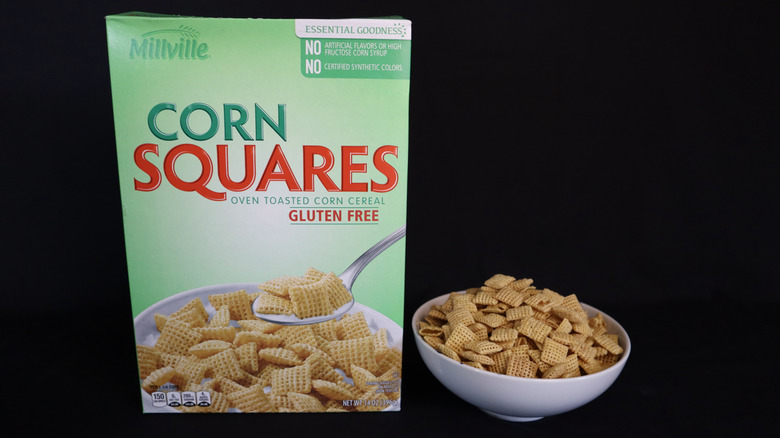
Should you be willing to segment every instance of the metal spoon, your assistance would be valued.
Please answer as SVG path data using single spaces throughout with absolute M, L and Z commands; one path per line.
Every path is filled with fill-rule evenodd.
M 359 257 L 339 276 L 347 290 L 351 293 L 352 298 L 349 302 L 335 310 L 332 314 L 305 318 L 299 318 L 295 315 L 268 314 L 258 313 L 256 310 L 257 299 L 252 304 L 252 310 L 255 316 L 266 321 L 282 325 L 301 325 L 314 324 L 341 317 L 351 309 L 355 302 L 352 292 L 352 287 L 357 277 L 368 264 L 381 253 L 406 235 L 406 224 L 400 228 L 378 242 Z

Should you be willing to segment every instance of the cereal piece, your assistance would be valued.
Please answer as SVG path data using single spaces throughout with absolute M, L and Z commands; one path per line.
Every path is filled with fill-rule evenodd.
M 493 313 L 487 314 L 482 314 L 478 313 L 474 315 L 474 320 L 481 323 L 493 328 L 499 327 L 507 323 L 507 318 L 503 315 Z
M 158 351 L 173 354 L 182 354 L 186 353 L 188 349 L 201 341 L 201 334 L 191 328 L 190 324 L 174 319 L 169 319 L 166 324 L 156 342 L 155 347 Z
M 583 316 L 580 312 L 573 310 L 567 307 L 561 305 L 557 305 L 552 307 L 550 311 L 553 314 L 561 318 L 569 321 L 573 323 L 583 323 L 587 322 L 587 318 Z
M 335 366 L 335 361 L 329 354 L 317 347 L 310 344 L 301 343 L 298 343 L 287 346 L 286 348 L 293 351 L 301 358 L 305 359 L 314 354 L 321 356 L 330 366 Z
M 360 395 L 354 386 L 342 381 L 335 382 L 324 380 L 312 380 L 312 386 L 315 391 L 331 399 L 338 400 L 350 400 L 356 398 Z
M 293 351 L 285 348 L 277 347 L 275 348 L 263 348 L 258 351 L 259 358 L 268 362 L 284 366 L 294 366 L 303 364 L 303 360 Z
M 463 345 L 471 341 L 477 340 L 477 336 L 465 325 L 460 324 L 455 327 L 450 335 L 445 342 L 445 345 L 454 351 L 459 352 L 463 349 Z
M 343 339 L 354 339 L 366 337 L 372 334 L 367 322 L 362 312 L 356 312 L 358 313 L 344 315 L 339 322 L 343 331 Z
M 549 333 L 549 339 L 553 340 L 557 342 L 570 347 L 576 345 L 578 342 L 574 336 L 567 333 L 563 333 L 556 330 Z
M 485 340 L 475 340 L 467 343 L 463 345 L 463 350 L 469 350 L 475 352 L 479 354 L 488 355 L 496 353 L 502 351 L 503 349 L 501 346 L 493 342 Z
M 423 339 L 427 344 L 436 349 L 438 349 L 438 345 L 444 343 L 444 341 L 442 337 L 436 336 L 423 336 Z
M 286 346 L 301 343 L 314 345 L 318 345 L 317 339 L 311 326 L 309 325 L 300 325 L 296 326 L 286 326 L 281 328 L 273 334 L 282 338 L 281 346 Z
M 397 353 L 397 355 L 388 355 L 380 366 L 380 373 L 377 378 L 381 381 L 388 380 L 395 380 L 400 384 L 400 380 L 396 380 L 402 376 L 401 361 L 401 350 L 394 348 L 390 351 Z M 400 385 L 398 389 L 400 392 Z
M 194 298 L 188 302 L 178 310 L 170 315 L 170 318 L 185 320 L 198 320 L 205 324 L 208 320 L 209 316 L 200 298 Z
M 337 309 L 353 300 L 353 296 L 345 286 L 342 280 L 333 273 L 328 273 L 320 281 L 322 282 L 331 304 L 336 309 Z
M 233 343 L 237 332 L 235 327 L 229 326 L 227 327 L 201 327 L 193 328 L 193 330 L 200 334 L 202 341 L 209 340 L 220 340 Z
M 461 361 L 460 357 L 457 352 L 445 344 L 440 344 L 437 348 L 439 352 L 440 352 L 446 356 L 458 362 L 462 362 Z
M 534 308 L 542 312 L 549 313 L 553 307 L 563 302 L 564 297 L 548 289 L 544 289 L 541 293 L 532 296 L 525 299 L 525 302 Z
M 136 347 L 140 378 L 144 379 L 157 369 L 160 359 L 160 352 L 154 348 L 149 346 L 138 344 Z
M 182 360 L 187 356 L 183 355 L 166 353 L 160 353 L 159 366 L 162 367 L 171 366 L 169 367 L 174 367 Z
M 567 334 L 571 332 L 572 330 L 572 325 L 568 318 L 564 318 L 559 324 L 557 328 L 556 327 L 555 332 Z
M 578 322 L 574 323 L 573 321 L 572 326 L 572 332 L 574 332 L 590 336 L 593 334 L 593 330 L 585 321 L 584 323 Z
M 157 331 L 162 332 L 166 323 L 169 318 L 167 315 L 165 315 L 158 313 L 154 313 L 153 317 Z
M 579 316 L 572 320 L 571 319 L 572 323 L 577 322 L 585 322 L 587 319 L 587 315 L 577 297 L 576 294 L 571 294 L 564 297 L 564 299 L 559 305 L 568 309 L 574 313 Z
M 188 349 L 188 353 L 200 358 L 206 358 L 215 354 L 232 348 L 232 344 L 228 342 L 220 340 L 207 340 L 192 346 Z
M 167 319 L 175 319 L 184 322 L 188 323 L 192 327 L 202 327 L 206 326 L 207 322 L 207 318 L 204 318 L 197 308 L 191 308 L 186 311 L 177 315 L 176 317 L 171 316 Z
M 209 367 L 206 361 L 203 361 L 191 356 L 184 358 L 175 365 L 176 375 L 171 381 L 175 381 L 176 386 L 181 389 L 191 385 L 197 385 L 201 383 L 209 370 Z
M 532 283 L 533 283 L 533 279 L 527 278 L 522 278 L 524 279 L 519 279 L 511 283 L 511 286 L 515 288 L 516 290 L 521 291 L 531 287 Z
M 459 325 L 463 325 L 467 326 L 473 324 L 475 320 L 471 312 L 467 309 L 462 308 L 450 311 L 447 315 L 447 320 L 450 326 L 454 328 Z
M 349 371 L 354 385 L 362 392 L 368 391 L 373 389 L 375 387 L 373 385 L 369 385 L 370 382 L 375 382 L 377 379 L 376 375 L 368 370 L 353 364 L 351 366 Z
M 602 365 L 603 368 L 606 368 L 615 364 L 619 361 L 621 356 L 609 353 L 609 354 L 604 355 L 596 358 L 598 362 Z
M 484 365 L 494 365 L 495 363 L 493 359 L 488 356 L 481 354 L 475 352 L 470 350 L 463 350 L 460 354 L 462 358 L 471 361 L 480 363 Z
M 270 386 L 271 382 L 271 377 L 274 371 L 285 367 L 275 364 L 262 362 L 260 365 L 260 369 L 255 375 L 259 381 L 265 386 Z
M 505 314 L 506 310 L 510 308 L 511 307 L 506 304 L 501 302 L 497 304 L 484 307 L 482 309 L 478 309 L 483 313 L 490 313 Z
M 441 326 L 442 330 L 443 338 L 445 341 L 449 338 L 452 333 L 452 328 L 449 324 L 445 324 Z
M 312 379 L 325 380 L 335 382 L 343 381 L 342 375 L 337 372 L 331 363 L 332 359 L 327 359 L 317 352 L 309 356 L 304 360 L 304 364 L 308 364 L 310 366 L 311 370 Z
M 388 352 L 389 348 L 389 343 L 387 335 L 387 329 L 383 328 L 377 330 L 374 334 L 370 336 L 373 341 L 374 345 L 375 353 L 377 360 L 381 360 L 386 353 Z
M 252 342 L 248 342 L 235 349 L 236 356 L 242 369 L 250 373 L 256 373 L 259 369 L 259 362 L 258 347 L 256 343 Z
M 596 350 L 592 346 L 593 342 L 593 338 L 588 337 L 585 341 L 576 344 L 571 347 L 571 351 L 576 354 L 582 360 L 588 362 L 592 362 L 595 357 Z
M 481 290 L 475 294 L 473 301 L 475 304 L 488 305 L 495 305 L 499 302 L 496 297 L 497 293 L 495 292 L 481 291 Z
M 232 405 L 243 412 L 251 413 L 270 412 L 274 412 L 275 408 L 264 391 L 262 385 L 252 385 L 252 386 L 227 393 L 226 396 Z
M 280 346 L 284 339 L 280 335 L 251 331 L 244 331 L 236 334 L 233 342 L 236 347 L 239 347 L 250 342 L 256 344 L 258 348 L 271 348 Z
M 364 338 L 340 340 L 331 342 L 329 351 L 341 369 L 347 372 L 353 364 L 368 370 L 373 373 L 378 371 L 379 367 L 374 354 L 374 343 L 370 336 Z
M 486 368 L 481 364 L 477 362 L 465 361 L 467 362 L 461 362 L 464 364 L 478 369 L 485 370 Z
M 329 320 L 311 326 L 314 334 L 320 336 L 325 339 L 329 341 L 333 341 L 338 340 L 336 324 L 338 323 L 334 320 Z
M 606 349 L 610 353 L 614 355 L 619 355 L 623 353 L 623 348 L 615 341 L 606 334 L 597 334 L 593 336 L 594 341 Z
M 428 312 L 427 317 L 436 320 L 446 320 L 447 318 L 446 313 L 440 308 L 441 307 L 437 308 L 434 307 Z
M 489 339 L 493 342 L 510 342 L 514 343 L 517 338 L 519 333 L 516 329 L 512 328 L 503 327 L 499 327 L 491 332 Z
M 514 277 L 502 274 L 495 274 L 490 278 L 485 281 L 484 284 L 489 287 L 494 289 L 499 290 L 507 286 L 516 280 Z
M 566 365 L 564 373 L 566 375 L 573 376 L 579 374 L 579 360 L 576 354 L 569 354 L 564 361 L 565 365 Z
M 518 307 L 523 303 L 526 298 L 523 294 L 519 292 L 512 287 L 508 286 L 500 290 L 496 296 L 497 299 L 502 302 L 507 304 L 512 307 Z
M 285 395 L 290 392 L 305 393 L 309 393 L 312 387 L 311 366 L 307 363 L 303 363 L 305 364 L 286 368 L 277 369 L 271 373 L 271 393 L 279 395 Z
M 593 374 L 598 372 L 604 369 L 604 366 L 598 361 L 593 360 L 591 361 L 583 360 L 581 357 L 579 360 L 579 367 L 587 374 Z
M 506 310 L 506 314 L 505 315 L 508 321 L 516 321 L 533 315 L 533 308 L 528 305 L 520 305 L 522 306 L 511 308 Z
M 263 314 L 270 314 L 293 315 L 293 305 L 291 301 L 271 294 L 260 294 L 254 302 L 256 312 Z
M 476 339 L 481 340 L 488 340 L 490 332 L 490 328 L 482 323 L 475 322 L 467 327 L 476 335 Z
M 289 288 L 293 286 L 301 285 L 314 282 L 317 279 L 310 279 L 294 276 L 281 276 L 258 285 L 258 289 L 269 294 L 284 298 L 289 297 Z
M 521 355 L 521 354 L 514 353 L 509 355 L 507 362 L 505 375 L 528 378 L 535 378 L 539 366 L 536 363 Z
M 540 371 L 543 373 L 549 369 L 550 365 L 545 362 L 541 360 L 541 351 L 537 349 L 535 350 L 531 349 L 528 353 L 530 359 L 538 365 Z
M 324 412 L 325 408 L 319 400 L 311 395 L 293 392 L 287 394 L 288 400 L 292 403 L 294 412 Z
M 419 328 L 418 332 L 422 337 L 431 336 L 437 337 L 442 335 L 443 331 L 440 326 L 434 326 L 426 323 L 424 327 Z
M 223 306 L 215 312 L 214 316 L 213 316 L 206 326 L 210 327 L 228 327 L 230 323 L 230 312 L 228 306 Z
M 603 315 L 600 313 L 595 316 L 589 319 L 588 322 L 589 326 L 593 329 L 593 335 L 600 334 L 607 334 L 607 329 L 605 320 L 603 319 Z
M 560 378 L 565 372 L 567 368 L 567 364 L 563 361 L 552 366 L 543 373 L 542 378 L 545 379 L 551 379 Z
M 523 319 L 518 329 L 519 333 L 524 335 L 538 342 L 543 343 L 548 334 L 552 331 L 552 328 L 532 316 L 527 318 Z
M 142 389 L 148 393 L 156 391 L 159 387 L 168 382 L 175 376 L 176 372 L 173 367 L 162 367 L 149 374 L 142 382 Z
M 283 326 L 262 320 L 256 319 L 252 319 L 248 320 L 240 320 L 236 321 L 240 328 L 245 331 L 257 332 L 261 333 L 270 334 L 274 334 L 278 330 L 282 328 Z
M 244 289 L 222 294 L 209 295 L 208 300 L 217 311 L 220 307 L 227 306 L 230 314 L 230 318 L 234 320 L 253 319 L 254 317 L 251 306 L 251 299 Z
M 487 371 L 503 374 L 505 373 L 509 356 L 511 355 L 512 351 L 506 350 L 500 351 L 502 352 L 492 354 L 490 357 L 493 359 L 494 363 L 493 365 L 489 365 L 484 367 Z
M 554 365 L 566 360 L 567 354 L 569 350 L 567 346 L 548 338 L 544 343 L 541 355 L 541 360 L 550 365 Z
M 305 318 L 333 314 L 334 308 L 330 301 L 326 287 L 319 281 L 314 283 L 291 286 L 288 291 L 292 307 L 293 313 L 300 318 Z
M 211 356 L 207 360 L 210 368 L 215 376 L 220 376 L 232 380 L 238 381 L 244 376 L 244 372 L 238 360 L 234 351 L 231 348 L 230 350 L 226 350 Z

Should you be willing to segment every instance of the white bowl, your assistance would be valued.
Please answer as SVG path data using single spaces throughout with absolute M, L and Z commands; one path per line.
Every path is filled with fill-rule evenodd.
M 154 314 L 159 313 L 167 315 L 173 313 L 194 298 L 200 298 L 210 318 L 215 312 L 208 299 L 209 295 L 227 293 L 242 289 L 249 291 L 257 290 L 258 283 L 236 283 L 209 286 L 182 292 L 164 299 L 143 310 L 134 320 L 136 344 L 154 346 L 159 336 L 154 319 Z M 362 312 L 373 333 L 382 328 L 387 329 L 388 345 L 402 350 L 402 341 L 403 331 L 401 327 L 388 317 L 373 309 L 356 302 L 348 313 Z M 166 406 L 160 407 L 155 406 L 150 395 L 141 389 L 144 412 L 151 413 L 178 413 L 179 411 L 171 407 Z M 384 410 L 387 411 L 400 411 L 400 403 L 394 403 Z M 336 369 L 344 376 L 347 383 L 352 383 L 352 380 L 344 375 L 342 370 Z M 231 408 L 230 412 L 239 412 Z M 236 325 L 234 321 L 230 323 Z
M 631 353 L 631 344 L 627 332 L 610 316 L 601 312 L 607 324 L 608 333 L 618 333 L 620 345 L 625 349 L 621 359 L 614 365 L 602 371 L 589 375 L 563 379 L 537 379 L 508 376 L 478 369 L 458 362 L 440 353 L 424 341 L 418 332 L 419 324 L 432 306 L 443 304 L 450 294 L 445 294 L 423 304 L 413 315 L 412 324 L 415 342 L 424 362 L 433 375 L 448 389 L 463 400 L 491 415 L 505 420 L 520 422 L 531 421 L 567 412 L 582 406 L 595 399 L 607 390 L 617 378 L 623 369 Z M 581 305 L 590 318 L 601 311 L 585 304 Z

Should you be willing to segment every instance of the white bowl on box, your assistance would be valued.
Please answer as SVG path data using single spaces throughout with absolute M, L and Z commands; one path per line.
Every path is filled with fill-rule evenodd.
M 182 292 L 159 301 L 140 313 L 134 320 L 136 344 L 152 346 L 156 343 L 159 333 L 153 316 L 157 313 L 168 315 L 176 311 L 193 299 L 198 298 L 203 302 L 206 310 L 210 318 L 216 312 L 208 300 L 208 296 L 214 294 L 223 294 L 243 289 L 249 291 L 257 290 L 258 283 L 235 283 L 207 286 Z M 383 328 L 387 330 L 388 345 L 402 350 L 402 342 L 403 330 L 398 324 L 378 311 L 356 302 L 348 313 L 362 312 L 367 323 L 372 333 Z M 178 413 L 179 411 L 169 406 L 156 406 L 150 394 L 141 389 L 143 408 L 145 413 Z M 385 411 L 400 411 L 400 401 L 389 406 Z M 351 378 L 347 378 L 342 370 L 335 369 L 344 376 L 347 383 L 352 383 Z M 235 409 L 231 408 L 229 412 L 239 412 Z M 230 324 L 236 325 L 234 321 Z
M 465 401 L 475 406 L 488 414 L 501 419 L 518 422 L 534 421 L 546 417 L 564 413 L 585 405 L 605 392 L 615 381 L 623 369 L 631 353 L 631 344 L 627 332 L 613 318 L 597 309 L 583 303 L 582 306 L 590 318 L 600 312 L 606 322 L 608 333 L 617 333 L 624 351 L 619 361 L 611 367 L 594 374 L 562 379 L 537 379 L 508 376 L 478 369 L 458 362 L 442 354 L 426 343 L 418 333 L 419 325 L 432 306 L 443 304 L 450 294 L 445 294 L 427 302 L 417 309 L 412 318 L 412 325 L 416 345 L 424 362 L 430 371 L 446 388 Z

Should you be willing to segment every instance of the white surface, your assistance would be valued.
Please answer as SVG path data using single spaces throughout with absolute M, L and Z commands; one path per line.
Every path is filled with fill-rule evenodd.
M 426 343 L 418 333 L 418 325 L 434 304 L 443 304 L 450 294 L 445 294 L 423 304 L 414 314 L 412 320 L 412 328 L 416 345 L 424 362 L 431 372 L 446 388 L 465 401 L 498 418 L 510 421 L 533 421 L 548 416 L 564 413 L 582 406 L 596 398 L 607 390 L 617 378 L 625 366 L 631 351 L 631 344 L 627 333 L 615 320 L 605 313 L 601 312 L 607 324 L 608 333 L 618 333 L 620 345 L 625 349 L 621 358 L 614 366 L 594 374 L 564 379 L 537 379 L 514 377 L 481 370 L 458 362 L 445 356 Z M 600 311 L 583 303 L 582 306 L 590 318 Z
M 250 293 L 258 289 L 258 283 L 235 283 L 231 284 L 216 285 L 185 291 L 162 300 L 151 306 L 135 317 L 134 321 L 136 341 L 137 344 L 153 346 L 159 336 L 154 319 L 154 313 L 168 315 L 174 312 L 193 299 L 200 298 L 211 318 L 214 314 L 215 310 L 208 300 L 208 295 L 226 293 L 243 289 Z M 356 302 L 347 314 L 362 312 L 373 333 L 382 328 L 387 330 L 388 345 L 402 350 L 402 342 L 403 330 L 398 324 L 384 315 L 368 307 Z M 161 408 L 152 406 L 152 401 L 149 394 L 141 389 L 144 412 L 151 413 L 180 412 L 170 407 Z M 399 409 L 392 406 L 385 410 L 395 410 Z M 344 381 L 351 382 L 348 378 Z

